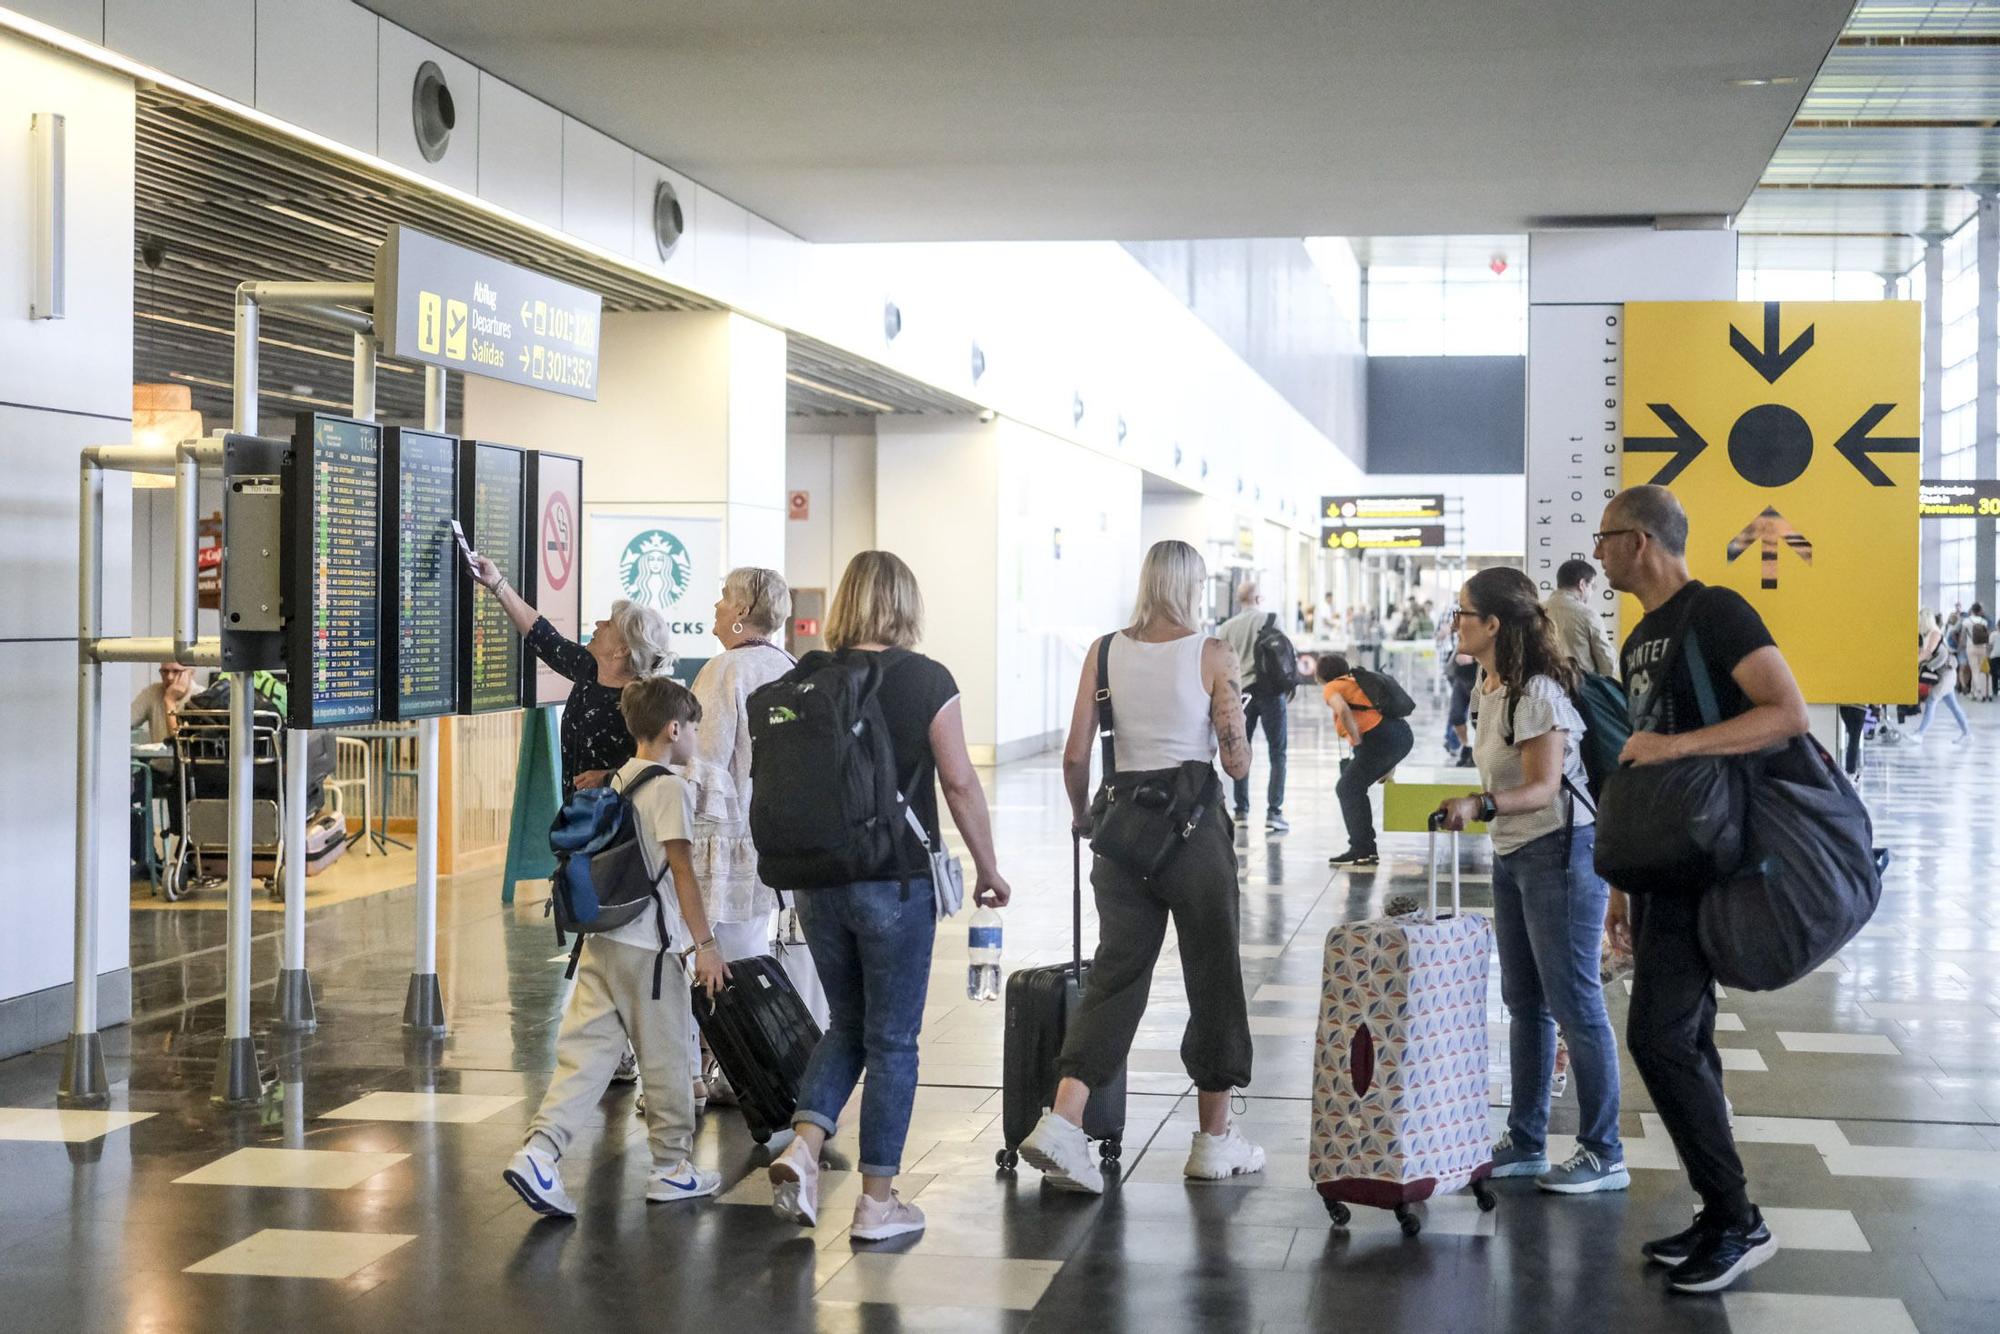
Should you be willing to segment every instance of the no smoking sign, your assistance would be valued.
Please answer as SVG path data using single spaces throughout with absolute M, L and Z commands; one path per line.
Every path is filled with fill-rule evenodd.
M 1915 695 L 1910 644 L 1897 633 L 1855 635 L 1855 614 L 1877 627 L 1915 626 L 1918 574 L 1917 486 L 1920 418 L 1920 306 L 1911 302 L 1741 303 L 1737 302 L 1628 303 L 1624 347 L 1624 485 L 1654 483 L 1671 488 L 1689 512 L 1688 564 L 1696 579 L 1737 589 L 1760 611 L 1812 703 L 1898 702 Z M 1626 625 L 1636 624 L 1637 607 L 1627 606 Z
M 558 591 L 567 587 L 574 571 L 577 547 L 576 526 L 569 495 L 558 490 L 549 495 L 544 505 L 541 524 L 542 568 L 543 584 L 549 589 Z

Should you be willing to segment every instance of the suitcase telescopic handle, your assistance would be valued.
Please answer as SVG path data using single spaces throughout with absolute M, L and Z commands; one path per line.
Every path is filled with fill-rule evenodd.
M 1438 917 L 1438 903 L 1437 836 L 1444 823 L 1442 811 L 1434 811 L 1428 821 L 1427 877 L 1428 885 L 1428 918 L 1434 922 Z M 1451 861 L 1451 917 L 1456 918 L 1462 915 L 1461 900 L 1461 882 L 1458 831 L 1451 831 L 1449 854 Z
M 1072 830 L 1073 848 L 1073 964 L 1077 981 L 1081 984 L 1081 835 Z

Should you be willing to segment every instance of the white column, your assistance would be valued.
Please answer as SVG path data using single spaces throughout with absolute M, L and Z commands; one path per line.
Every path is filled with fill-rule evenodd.
M 1985 185 L 1976 187 L 1977 338 L 1975 420 L 1975 477 L 1992 479 L 1996 474 L 1996 398 L 2000 389 L 2000 304 L 1995 303 L 2000 294 L 2000 187 Z M 1971 601 L 1982 601 L 1989 609 L 1996 604 L 1996 552 L 1994 523 L 1980 522 L 1975 531 L 1975 579 Z
M 1941 477 L 1943 290 L 1943 247 L 1946 237 L 1940 233 L 1927 233 L 1921 238 L 1925 241 L 1923 310 L 1924 314 L 1921 449 L 1920 477 Z M 1936 521 L 1920 524 L 1920 604 L 1934 607 L 1939 598 L 1941 535 Z

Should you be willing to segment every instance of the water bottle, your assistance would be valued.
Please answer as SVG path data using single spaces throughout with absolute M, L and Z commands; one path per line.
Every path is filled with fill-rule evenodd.
M 1000 963 L 1002 947 L 1002 921 L 1000 913 L 995 908 L 982 906 L 971 916 L 968 933 L 969 961 L 967 991 L 969 999 L 984 1002 L 996 1001 L 1000 995 Z

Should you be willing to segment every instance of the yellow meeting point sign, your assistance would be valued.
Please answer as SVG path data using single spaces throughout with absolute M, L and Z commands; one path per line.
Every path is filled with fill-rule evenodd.
M 1697 580 L 1738 590 L 1761 613 L 1811 703 L 1914 703 L 1917 663 L 1920 305 L 1886 302 L 1688 302 L 1627 304 L 1624 340 L 1624 485 L 1655 483 L 1673 490 L 1689 514 L 1688 564 Z M 1624 625 L 1635 626 L 1640 610 L 1627 599 Z

